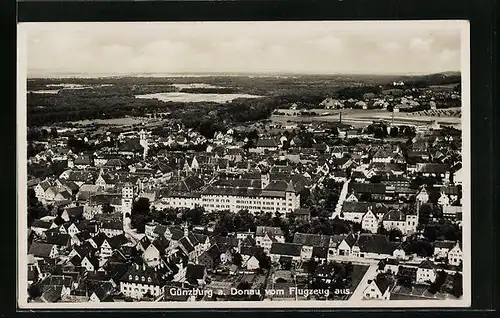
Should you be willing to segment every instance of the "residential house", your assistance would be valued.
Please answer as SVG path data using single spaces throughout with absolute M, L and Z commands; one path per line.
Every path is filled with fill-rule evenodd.
M 455 266 L 459 266 L 462 263 L 463 259 L 463 254 L 461 242 L 459 242 L 455 244 L 455 245 L 448 253 L 448 264 Z
M 394 283 L 390 278 L 386 276 L 379 275 L 374 279 L 368 281 L 368 286 L 364 289 L 363 294 L 363 299 L 373 299 L 390 300 L 390 290 Z
M 293 263 L 297 263 L 301 260 L 302 248 L 302 244 L 289 243 L 273 242 L 269 253 L 272 262 L 277 263 L 281 261 L 281 258 L 289 260 Z
M 166 279 L 169 275 L 160 271 L 156 268 L 148 267 L 145 265 L 140 265 L 135 263 L 130 266 L 128 270 L 119 281 L 120 281 L 120 292 L 124 295 L 136 299 L 141 299 L 148 293 L 154 297 L 158 297 L 164 293 Z
M 435 265 L 432 261 L 428 260 L 423 260 L 420 264 L 417 269 L 416 274 L 416 282 L 419 283 L 431 283 L 435 281 L 437 274 L 436 266 Z
M 33 242 L 29 248 L 28 254 L 30 254 L 37 258 L 49 258 L 54 259 L 58 257 L 59 253 L 56 245 L 54 244 L 50 244 L 37 242 Z
M 275 227 L 257 226 L 256 231 L 255 240 L 257 246 L 263 247 L 266 252 L 269 252 L 274 242 L 284 243 L 285 241 L 284 235 L 280 227 Z

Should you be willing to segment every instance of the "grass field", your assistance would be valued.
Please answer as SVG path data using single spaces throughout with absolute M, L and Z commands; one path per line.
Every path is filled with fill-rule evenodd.
M 455 126 L 461 126 L 461 118 L 456 116 L 456 110 L 447 112 L 442 112 L 443 116 L 436 116 L 431 112 L 426 113 L 422 112 L 414 113 L 398 113 L 394 114 L 394 124 L 398 125 L 422 125 L 431 123 L 436 120 L 439 124 Z M 372 123 L 374 121 L 380 120 L 391 121 L 393 120 L 392 114 L 386 110 L 378 109 L 367 110 L 357 109 L 344 109 L 342 112 L 342 122 L 358 127 L 362 127 Z M 293 116 L 300 111 L 286 110 L 279 110 L 280 113 L 284 113 L 284 115 L 279 115 L 273 114 L 270 119 L 277 123 L 283 124 L 289 122 L 303 122 L 318 121 L 335 122 L 339 121 L 340 115 L 340 110 L 332 110 L 317 109 L 311 110 L 323 116 Z

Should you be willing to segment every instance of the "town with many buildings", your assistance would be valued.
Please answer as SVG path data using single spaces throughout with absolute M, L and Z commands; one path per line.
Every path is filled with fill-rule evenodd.
M 247 301 L 354 300 L 435 300 L 456 299 L 462 297 L 462 184 L 466 176 L 462 168 L 462 129 L 433 121 L 408 124 L 389 119 L 352 123 L 338 115 L 335 120 L 285 121 L 263 120 L 238 124 L 207 134 L 156 113 L 134 118 L 140 123 L 99 129 L 97 125 L 55 124 L 48 128 L 30 127 L 27 164 L 28 253 L 27 257 L 28 301 L 35 303 L 104 302 Z M 398 97 L 370 94 L 361 103 L 327 98 L 315 107 L 323 110 L 373 107 L 392 108 L 390 115 L 419 104 L 411 95 Z M 300 103 L 290 102 L 275 110 L 271 118 L 284 109 L 300 113 Z M 420 97 L 430 113 L 436 107 L 435 98 Z M 154 126 L 143 124 L 160 117 L 161 125 Z M 404 84 L 393 82 L 395 88 Z

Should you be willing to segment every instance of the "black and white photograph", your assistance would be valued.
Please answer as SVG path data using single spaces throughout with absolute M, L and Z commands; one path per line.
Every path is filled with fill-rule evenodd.
M 18 103 L 17 107 L 18 199 L 18 306 L 23 309 L 164 308 L 278 308 L 467 307 L 471 305 L 469 23 L 457 20 L 420 21 L 68 22 L 18 23 Z

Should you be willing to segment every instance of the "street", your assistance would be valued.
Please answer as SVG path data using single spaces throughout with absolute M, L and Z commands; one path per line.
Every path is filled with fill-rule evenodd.
M 362 300 L 363 298 L 363 292 L 366 288 L 368 285 L 368 280 L 373 279 L 375 278 L 378 266 L 379 265 L 373 264 L 372 264 L 365 273 L 363 277 L 358 285 L 356 289 L 351 296 L 348 301 L 353 301 Z

